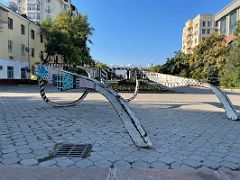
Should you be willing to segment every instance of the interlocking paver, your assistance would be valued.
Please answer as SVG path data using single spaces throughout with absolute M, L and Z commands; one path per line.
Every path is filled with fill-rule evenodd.
M 33 159 L 25 159 L 21 161 L 20 160 L 20 164 L 30 166 L 37 165 L 39 162 L 37 160 L 32 158 Z
M 113 163 L 114 168 L 131 168 L 131 167 L 130 163 L 122 160 L 118 161 L 117 161 Z
M 199 93 L 195 90 L 190 94 L 164 93 L 166 94 L 140 94 L 130 105 L 142 123 L 153 143 L 153 148 L 147 149 L 140 149 L 134 146 L 131 141 L 124 126 L 112 107 L 102 96 L 96 93 L 90 93 L 82 104 L 73 107 L 63 108 L 54 108 L 46 104 L 39 96 L 39 88 L 36 86 L 0 86 L 0 110 L 1 114 L 0 123 L 0 164 L 7 165 L 17 164 L 36 165 L 48 167 L 59 166 L 72 166 L 89 167 L 93 166 L 129 168 L 130 167 L 140 167 L 186 169 L 226 169 L 239 170 L 240 162 L 240 123 L 227 120 L 224 110 L 218 107 L 219 103 L 218 99 L 213 95 L 208 93 Z M 57 143 L 89 143 L 93 144 L 93 150 L 90 156 L 84 159 L 74 158 L 54 158 L 48 159 Z M 80 95 L 74 92 L 70 93 L 56 93 L 55 89 L 50 89 L 49 97 L 58 100 L 68 101 L 76 99 Z M 239 110 L 240 102 L 239 93 L 231 93 L 230 98 Z
M 51 167 L 55 165 L 56 165 L 56 161 L 54 160 L 50 160 L 42 162 L 38 165 L 40 166 L 45 167 Z

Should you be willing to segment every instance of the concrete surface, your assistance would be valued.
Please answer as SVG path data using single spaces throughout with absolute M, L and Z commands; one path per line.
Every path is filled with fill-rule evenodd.
M 0 179 L 3 180 L 49 180 L 175 180 L 236 180 L 240 180 L 240 172 L 236 172 L 230 171 L 226 172 L 216 171 L 202 171 L 172 170 L 150 169 L 129 169 L 95 168 L 78 168 L 74 167 L 68 168 L 53 168 L 31 167 L 0 167 Z

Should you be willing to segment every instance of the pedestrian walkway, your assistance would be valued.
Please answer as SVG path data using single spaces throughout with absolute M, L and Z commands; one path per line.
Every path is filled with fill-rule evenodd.
M 0 86 L 0 164 L 5 166 L 10 165 L 18 165 L 48 167 L 67 167 L 144 168 L 179 169 L 196 169 L 200 170 L 204 169 L 221 170 L 239 170 L 240 166 L 240 122 L 228 120 L 217 98 L 207 90 L 203 89 L 201 91 L 193 89 L 187 93 L 140 94 L 130 105 L 139 118 L 141 123 L 148 133 L 154 146 L 150 149 L 140 149 L 133 145 L 120 119 L 117 115 L 112 107 L 103 96 L 97 93 L 90 93 L 84 102 L 73 107 L 63 108 L 54 108 L 49 106 L 40 98 L 38 86 Z M 60 157 L 56 158 L 51 157 L 51 153 L 57 143 L 93 144 L 93 148 L 91 156 L 85 159 Z M 77 98 L 81 95 L 75 92 L 69 94 L 63 93 L 60 95 L 51 90 L 50 97 L 55 100 L 72 100 Z M 240 101 L 240 94 L 236 92 L 230 92 L 229 97 L 239 111 Z M 130 94 L 121 94 L 127 98 Z

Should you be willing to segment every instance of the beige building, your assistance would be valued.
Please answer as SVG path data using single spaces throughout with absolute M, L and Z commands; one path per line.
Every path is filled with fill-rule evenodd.
M 43 38 L 40 33 L 40 28 L 34 23 L 24 17 L 13 11 L 4 5 L 0 3 L 0 64 L 0 79 L 23 79 L 34 78 L 31 74 L 33 71 L 33 66 L 36 62 L 40 62 L 40 54 L 43 53 L 44 46 L 43 42 Z
M 71 4 L 71 0 L 12 0 L 12 2 L 16 3 L 18 8 L 17 12 L 20 14 L 26 14 L 28 18 L 29 19 L 35 22 L 38 22 L 47 18 L 47 17 L 53 19 L 61 12 L 64 10 L 68 10 L 71 7 L 73 11 L 77 11 L 77 9 Z
M 216 31 L 217 31 L 217 29 L 214 22 L 214 15 L 206 14 L 200 14 L 193 19 L 187 21 L 183 30 L 182 39 L 182 52 L 185 52 L 183 53 L 188 54 L 192 52 L 193 48 L 199 44 L 202 40 L 205 37 Z
M 215 14 L 215 20 L 220 31 L 220 33 L 224 34 L 227 36 L 232 35 L 234 31 L 236 26 L 236 23 L 239 19 L 240 21 L 240 0 L 233 0 L 232 2 L 225 7 L 220 11 Z

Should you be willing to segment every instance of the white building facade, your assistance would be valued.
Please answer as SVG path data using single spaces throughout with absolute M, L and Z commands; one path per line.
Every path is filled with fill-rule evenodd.
M 26 14 L 27 16 L 31 21 L 38 22 L 47 18 L 55 19 L 58 14 L 64 10 L 68 10 L 68 9 L 72 8 L 73 11 L 77 11 L 75 7 L 71 4 L 71 0 L 12 0 L 12 2 L 16 3 L 18 8 L 18 11 L 16 11 L 20 14 Z

